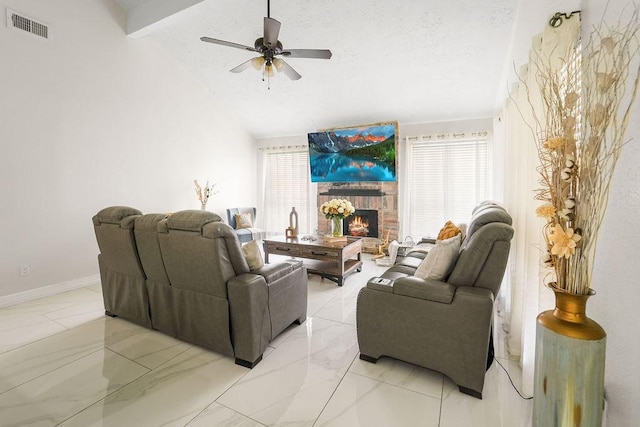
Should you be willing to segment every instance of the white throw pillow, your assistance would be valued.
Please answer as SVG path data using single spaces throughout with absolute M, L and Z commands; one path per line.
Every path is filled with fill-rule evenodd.
M 393 265 L 395 263 L 398 251 L 400 245 L 398 241 L 394 240 L 390 243 L 389 244 L 388 248 L 389 260 L 389 265 Z
M 264 266 L 264 262 L 260 248 L 256 240 L 252 240 L 242 246 L 243 253 L 251 271 L 255 270 Z
M 457 259 L 460 250 L 461 242 L 461 235 L 459 234 L 451 238 L 444 240 L 437 241 L 435 246 L 430 250 L 415 272 L 413 276 L 424 279 L 443 280 L 448 276 L 452 269 Z

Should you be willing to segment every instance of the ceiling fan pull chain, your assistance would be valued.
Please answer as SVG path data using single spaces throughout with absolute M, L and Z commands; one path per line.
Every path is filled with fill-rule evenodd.
M 265 76 L 266 74 L 266 78 L 267 86 L 268 90 L 270 90 L 270 81 L 269 74 L 267 71 L 266 64 L 264 64 L 261 69 L 262 71 L 262 79 L 263 83 L 265 80 Z
M 268 72 L 266 73 L 267 77 L 267 89 L 270 90 L 270 73 Z M 265 71 L 267 70 L 267 66 L 265 63 Z

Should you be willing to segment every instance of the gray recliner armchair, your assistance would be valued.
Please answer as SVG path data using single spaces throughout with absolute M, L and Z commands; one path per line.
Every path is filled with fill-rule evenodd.
M 443 373 L 453 380 L 462 392 L 481 399 L 486 370 L 493 359 L 491 337 L 494 300 L 499 290 L 506 266 L 513 234 L 511 217 L 503 208 L 494 204 L 482 204 L 475 209 L 467 229 L 467 235 L 462 243 L 459 255 L 449 276 L 444 281 L 413 277 L 414 273 L 424 257 L 424 253 L 412 252 L 400 259 L 381 276 L 389 281 L 384 285 L 373 279 L 359 293 L 357 303 L 357 333 L 361 359 L 375 363 L 380 356 L 389 356 Z

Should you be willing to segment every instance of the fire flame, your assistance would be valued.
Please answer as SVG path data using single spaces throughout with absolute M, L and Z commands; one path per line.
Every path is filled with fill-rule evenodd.
M 358 236 L 365 237 L 369 235 L 369 222 L 365 220 L 360 216 L 354 216 L 349 223 L 348 227 L 350 235 L 354 236 Z

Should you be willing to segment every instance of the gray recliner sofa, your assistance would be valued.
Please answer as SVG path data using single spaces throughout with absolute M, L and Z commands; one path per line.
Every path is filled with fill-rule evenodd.
M 506 266 L 513 234 L 511 216 L 501 207 L 494 204 L 483 204 L 475 208 L 453 269 L 445 280 L 422 279 L 413 276 L 426 254 L 415 251 L 401 258 L 381 276 L 389 280 L 384 285 L 374 278 L 360 291 L 357 301 L 357 333 L 361 359 L 375 363 L 380 356 L 388 356 L 434 370 L 445 374 L 459 386 L 460 391 L 481 399 L 485 374 L 493 359 L 491 336 L 494 300 L 499 290 Z
M 235 232 L 214 213 L 203 211 L 181 211 L 168 216 L 162 214 L 130 215 L 135 211 L 125 207 L 110 207 L 99 212 L 95 217 L 123 217 L 132 233 L 135 253 L 127 252 L 141 267 L 146 298 L 139 301 L 140 310 L 148 313 L 149 326 L 160 331 L 211 350 L 234 357 L 237 364 L 251 368 L 260 361 L 268 343 L 292 323 L 301 323 L 306 319 L 307 301 L 307 277 L 305 267 L 300 263 L 268 264 L 251 272 Z M 103 294 L 110 295 L 113 288 L 127 288 L 128 283 L 113 282 L 108 275 L 102 275 Z M 119 307 L 111 307 L 106 314 L 120 316 Z M 99 241 L 104 237 L 104 232 L 95 230 Z M 140 278 L 136 276 L 135 285 L 140 285 Z M 105 258 L 100 244 L 101 252 L 99 259 Z M 101 272 L 106 263 L 101 261 Z

